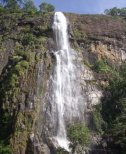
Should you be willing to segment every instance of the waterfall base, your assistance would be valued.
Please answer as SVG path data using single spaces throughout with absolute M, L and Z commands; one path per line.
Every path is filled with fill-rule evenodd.
M 70 143 L 67 139 L 56 137 L 56 139 L 58 143 L 59 147 L 63 148 L 64 149 L 69 152 L 70 152 L 69 143 Z
M 67 151 L 70 152 L 71 150 L 69 147 L 70 142 L 66 139 L 58 137 L 52 137 L 54 138 L 50 138 L 51 142 L 54 146 L 56 149 L 60 147 L 61 148 L 62 148 Z

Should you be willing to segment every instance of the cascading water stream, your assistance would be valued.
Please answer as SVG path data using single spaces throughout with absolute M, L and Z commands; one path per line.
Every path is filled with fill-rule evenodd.
M 57 129 L 54 134 L 54 137 L 57 142 L 58 146 L 59 146 L 69 151 L 69 142 L 67 138 L 66 125 L 68 123 L 70 124 L 73 120 L 82 120 L 83 114 L 82 107 L 81 105 L 82 99 L 79 85 L 77 82 L 78 69 L 76 65 L 73 61 L 75 61 L 72 59 L 76 59 L 76 55 L 72 49 L 70 47 L 68 39 L 67 27 L 68 25 L 67 21 L 63 13 L 57 11 L 54 15 L 54 20 L 53 25 L 52 27 L 54 32 L 56 45 L 56 51 L 53 52 L 56 58 L 56 65 L 53 74 L 51 78 L 50 95 L 50 100 L 52 108 L 51 111 L 51 120 L 54 126 L 54 129 Z
M 56 138 L 58 142 L 59 146 L 60 146 L 66 149 L 67 150 L 69 150 L 68 146 L 68 142 L 66 132 L 64 117 L 65 110 L 64 109 L 64 97 L 65 99 L 64 94 L 64 84 L 70 84 L 69 81 L 70 81 L 69 76 L 69 69 L 68 69 L 70 61 L 69 54 L 69 46 L 67 32 L 67 22 L 65 16 L 60 12 L 56 12 L 54 16 L 54 19 L 53 28 L 55 36 L 56 42 L 57 51 L 54 53 L 56 57 L 56 63 L 57 61 L 56 68 L 56 92 L 55 90 L 56 96 L 56 100 L 58 111 L 58 118 L 59 116 L 58 127 L 57 136 Z

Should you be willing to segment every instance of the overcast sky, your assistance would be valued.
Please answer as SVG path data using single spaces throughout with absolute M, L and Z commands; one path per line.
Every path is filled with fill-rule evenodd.
M 77 13 L 81 13 L 81 14 L 85 13 L 88 14 L 86 13 L 92 14 L 103 13 L 105 9 L 108 9 L 116 6 L 117 7 L 121 8 L 122 7 L 126 7 L 126 0 L 34 0 L 35 4 L 38 6 L 39 6 L 41 2 L 46 2 L 54 5 L 56 9 L 56 11 L 70 12 Z

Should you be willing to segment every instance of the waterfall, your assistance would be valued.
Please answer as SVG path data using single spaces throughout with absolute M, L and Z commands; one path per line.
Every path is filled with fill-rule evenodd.
M 65 95 L 69 96 L 69 99 L 71 99 L 71 91 L 70 80 L 70 76 L 71 64 L 69 52 L 69 45 L 67 31 L 67 22 L 65 16 L 60 12 L 56 12 L 54 16 L 54 20 L 53 27 L 54 32 L 56 41 L 56 47 L 57 51 L 55 52 L 56 60 L 57 64 L 56 62 L 56 87 L 55 92 L 56 100 L 58 111 L 58 119 L 59 117 L 58 125 L 57 138 L 56 136 L 59 145 L 67 150 L 69 149 L 68 144 L 68 142 L 66 132 L 64 117 L 65 110 L 64 109 L 65 101 L 69 101 L 67 100 L 65 100 Z M 67 92 L 64 92 L 68 90 L 68 94 L 65 93 Z M 69 85 L 68 89 L 67 90 L 67 85 Z M 66 89 L 65 87 L 66 85 Z
M 58 145 L 59 146 L 69 151 L 69 142 L 67 138 L 67 135 L 66 126 L 74 121 L 82 120 L 84 111 L 83 112 L 83 108 L 81 104 L 83 101 L 81 96 L 80 87 L 79 82 L 78 84 L 79 69 L 77 68 L 77 64 L 76 62 L 77 56 L 75 51 L 71 49 L 69 44 L 68 37 L 67 29 L 68 25 L 66 18 L 63 13 L 57 11 L 54 15 L 54 19 L 52 27 L 54 32 L 55 39 L 56 45 L 56 49 L 53 53 L 55 57 L 56 61 L 55 67 L 50 81 L 50 88 L 49 101 L 51 105 L 50 112 L 50 120 L 51 118 L 50 123 L 52 123 L 53 131 L 53 135 Z

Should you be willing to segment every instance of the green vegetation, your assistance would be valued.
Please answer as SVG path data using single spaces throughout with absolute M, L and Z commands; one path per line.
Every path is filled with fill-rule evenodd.
M 0 80 L 0 103 L 1 101 L 0 108 L 0 148 L 0 153 L 3 154 L 8 154 L 12 153 L 11 150 L 10 141 L 11 135 L 15 128 L 16 118 L 18 111 L 18 104 L 17 97 L 19 93 L 20 89 L 19 88 L 20 83 L 20 79 L 25 73 L 27 69 L 28 71 L 29 65 L 29 58 L 25 52 L 17 51 L 19 52 L 15 52 L 12 56 L 9 57 L 8 62 L 4 71 L 2 72 Z
M 79 40 L 85 40 L 86 35 L 80 28 L 82 25 L 78 28 L 75 28 L 73 32 L 74 33 L 74 37 Z
M 14 12 L 18 13 L 22 13 L 24 12 L 32 15 L 36 14 L 43 13 L 53 12 L 55 9 L 56 8 L 52 5 L 48 3 L 43 2 L 43 3 L 40 4 L 40 10 L 37 10 L 37 8 L 34 3 L 33 0 L 24 0 L 26 1 L 20 0 L 1 0 L 0 7 L 0 13 L 5 13 L 7 12 L 16 13 Z
M 39 8 L 40 6 L 40 12 L 45 13 L 49 12 L 53 12 L 55 9 L 55 7 L 53 5 L 43 2 L 44 3 L 40 4 Z
M 7 111 L 4 111 L 4 114 L 1 114 L 0 119 L 0 125 L 1 123 L 0 129 L 1 133 L 0 131 L 0 154 L 11 154 L 11 148 L 9 144 L 9 138 L 8 138 L 10 134 L 11 129 L 9 128 L 11 128 L 12 120 L 11 118 L 13 117 L 9 115 Z
M 29 65 L 27 61 L 24 60 L 20 61 L 20 62 L 16 64 L 14 70 L 15 68 L 14 72 L 15 71 L 17 75 L 23 75 L 26 69 L 27 70 L 29 66 Z M 16 76 L 16 75 L 15 74 L 15 76 Z
M 73 144 L 74 145 L 75 145 L 79 144 L 83 146 L 87 146 L 88 145 L 90 140 L 90 136 L 89 129 L 83 124 L 73 124 L 75 125 L 71 125 L 68 129 L 68 136 L 70 140 Z
M 117 72 L 113 71 L 108 71 L 111 73 L 109 79 L 109 85 L 106 87 L 105 92 L 106 93 L 107 91 L 107 97 L 105 93 L 105 97 L 104 95 L 103 99 L 102 103 L 96 106 L 95 109 L 93 117 L 95 129 L 96 130 L 101 133 L 102 133 L 103 137 L 107 139 L 108 143 L 108 147 L 106 148 L 114 149 L 118 148 L 118 149 L 120 152 L 120 154 L 125 153 L 126 149 L 126 117 L 126 79 L 125 81 L 126 73 L 126 66 L 124 63 Z M 105 73 L 107 73 L 106 70 Z
M 115 149 L 117 148 L 120 152 L 120 154 L 121 154 L 125 153 L 126 149 L 126 117 L 126 79 L 125 81 L 126 75 L 126 64 L 124 64 L 117 70 L 108 65 L 105 61 L 101 60 L 100 61 L 96 61 L 94 65 L 93 64 L 92 69 L 98 73 L 103 73 L 109 77 L 107 77 L 108 83 L 109 84 L 105 86 L 104 91 L 105 93 L 102 100 L 100 101 L 103 102 L 95 106 L 93 114 L 93 118 L 94 130 L 98 132 L 103 135 L 103 139 L 104 137 L 107 141 L 107 148 L 110 149 Z
M 11 147 L 10 146 L 5 144 L 2 142 L 0 142 L 0 154 L 12 154 Z
M 106 15 L 117 16 L 122 16 L 126 17 L 126 7 L 122 8 L 121 8 L 113 7 L 115 8 L 107 9 L 104 11 Z
M 41 60 L 44 55 L 47 43 L 47 38 L 50 34 L 49 23 L 50 16 L 47 11 L 45 14 L 41 12 L 34 7 L 34 3 L 29 0 L 22 4 L 21 5 L 22 1 L 14 0 L 17 4 L 13 7 L 8 5 L 11 1 L 6 1 L 0 5 L 0 27 L 1 31 L 0 36 L 0 48 L 1 56 L 3 56 L 2 60 L 5 59 L 5 63 L 2 61 L 1 66 L 2 70 L 0 78 L 0 154 L 11 154 L 15 149 L 16 151 L 19 147 L 26 148 L 28 134 L 29 135 L 32 130 L 33 120 L 35 116 L 34 113 L 35 111 L 29 109 L 29 112 L 24 112 L 21 107 L 25 107 L 25 104 L 20 96 L 24 95 L 24 99 L 28 94 L 29 86 L 29 81 L 32 82 L 32 76 L 37 63 Z M 46 57 L 44 62 L 49 65 L 46 65 L 48 70 L 50 64 Z M 40 17 L 40 22 L 36 23 L 37 17 Z M 33 85 L 30 84 L 30 86 L 35 86 L 33 81 Z M 29 1 L 30 5 L 27 5 Z M 21 86 L 25 84 L 25 87 Z M 16 143 L 16 146 L 13 145 Z M 21 127 L 21 123 L 23 127 Z M 15 6 L 18 5 L 18 7 Z
M 120 151 L 124 151 L 126 150 L 125 146 L 126 148 L 126 118 L 125 120 L 126 114 L 126 79 L 125 81 L 126 73 L 126 65 L 123 65 L 119 72 L 119 76 L 115 77 L 110 80 L 110 83 L 108 87 L 108 91 L 109 91 L 111 95 L 110 95 L 109 99 L 105 100 L 102 107 L 102 112 L 103 118 L 107 123 L 106 135 L 110 134 L 109 135 L 110 137 L 114 139 L 113 140 L 112 144 L 119 147 L 122 150 Z
M 103 60 L 100 60 L 96 61 L 92 67 L 92 69 L 98 73 L 111 73 L 113 71 L 111 67 L 104 61 Z
M 36 6 L 35 6 L 33 1 L 31 0 L 27 0 L 25 4 L 24 3 L 23 11 L 28 13 L 30 14 L 34 14 L 38 11 L 37 10 Z
M 20 7 L 20 5 L 24 2 L 21 0 L 2 0 L 2 4 L 4 4 L 2 6 L 7 10 L 11 12 L 15 11 L 19 11 Z
M 101 103 L 97 105 L 96 104 L 93 114 L 93 122 L 94 130 L 100 133 L 101 134 L 105 133 L 103 132 L 106 126 L 101 114 L 102 112 L 102 107 Z
M 56 154 L 69 154 L 69 152 L 68 152 L 64 149 L 59 147 L 59 148 L 56 149 Z
M 35 36 L 31 33 L 25 33 L 27 34 L 23 37 L 22 42 L 23 45 L 32 45 L 38 42 L 37 41 L 37 40 Z

